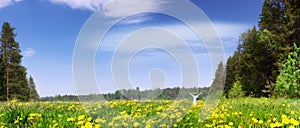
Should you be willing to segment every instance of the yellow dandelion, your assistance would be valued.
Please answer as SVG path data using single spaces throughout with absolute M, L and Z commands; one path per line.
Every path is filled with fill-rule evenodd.
M 73 118 L 67 118 L 67 121 L 70 122 L 75 121 L 75 119 Z
M 139 123 L 138 122 L 134 122 L 133 125 L 135 127 L 139 126 Z
M 258 124 L 263 124 L 263 120 L 259 120 Z
M 293 111 L 289 112 L 293 115 L 295 112 Z
M 97 128 L 100 128 L 100 124 L 97 124 L 93 127 Z
M 85 115 L 82 115 L 78 116 L 77 120 L 84 120 L 85 119 Z
M 89 123 L 92 119 L 92 117 L 88 117 L 87 120 Z
M 299 125 L 299 122 L 293 118 L 292 117 L 289 121 L 292 125 L 297 126 Z
M 84 124 L 84 121 L 79 121 L 75 124 L 80 125 Z
M 85 128 L 92 128 L 92 123 L 90 122 L 86 122 L 85 124 Z
M 177 124 L 172 125 L 175 127 L 177 127 Z
M 32 120 L 34 118 L 30 116 L 30 117 L 27 118 L 27 120 Z
M 210 124 L 205 124 L 205 127 L 212 127 L 212 125 Z
M 256 118 L 252 118 L 252 120 L 254 123 L 258 123 L 258 120 Z

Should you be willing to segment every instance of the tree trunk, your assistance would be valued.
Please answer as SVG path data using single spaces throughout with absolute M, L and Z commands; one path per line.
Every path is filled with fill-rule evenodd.
M 6 85 L 5 83 L 6 89 L 6 98 L 8 102 L 9 100 L 9 88 L 8 84 L 9 82 L 8 73 L 8 69 L 6 69 Z
M 32 101 L 32 86 L 30 84 L 29 91 L 29 101 Z

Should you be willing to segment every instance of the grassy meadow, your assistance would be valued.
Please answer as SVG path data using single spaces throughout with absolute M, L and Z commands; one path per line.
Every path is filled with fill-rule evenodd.
M 191 104 L 191 101 L 187 100 L 174 101 L 170 100 L 139 101 L 133 100 L 111 101 L 95 102 L 86 102 L 82 103 L 78 102 L 49 102 L 29 103 L 12 101 L 14 102 L 5 102 L 1 103 L 0 112 L 0 128 L 23 127 L 49 128 L 78 127 L 82 128 L 117 127 L 161 127 L 165 128 L 172 127 L 185 127 L 189 128 L 216 127 L 224 128 L 235 127 L 233 128 L 240 127 L 242 128 L 247 127 L 260 128 L 277 127 L 281 128 L 288 127 L 290 128 L 299 127 L 300 117 L 299 104 L 298 100 L 259 98 L 244 98 L 240 99 L 221 99 L 217 107 L 213 111 L 208 118 L 204 120 L 200 120 L 200 115 L 202 108 L 204 105 L 204 101 L 198 100 L 198 104 L 190 108 L 181 106 L 185 104 Z

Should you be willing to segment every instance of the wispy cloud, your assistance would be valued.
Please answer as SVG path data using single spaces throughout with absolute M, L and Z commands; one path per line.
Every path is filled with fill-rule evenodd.
M 101 8 L 103 4 L 107 2 L 109 0 L 48 0 L 51 2 L 57 4 L 64 4 L 71 7 L 71 8 L 76 9 L 83 9 L 93 11 L 95 11 Z
M 30 57 L 34 56 L 36 52 L 35 51 L 35 50 L 31 48 L 27 48 L 24 52 L 25 53 L 23 53 L 25 57 Z
M 136 24 L 148 21 L 152 19 L 152 17 L 151 16 L 142 14 L 143 15 L 137 15 L 127 18 L 124 20 L 120 22 L 120 24 L 127 25 Z
M 0 0 L 0 9 L 8 6 L 14 3 L 15 1 L 15 3 L 23 1 L 21 0 Z
M 138 12 L 158 11 L 159 11 L 163 9 L 163 4 L 167 2 L 166 1 L 158 0 L 114 0 L 114 1 L 107 4 L 108 5 L 103 6 L 103 12 L 105 16 L 110 17 L 115 17 L 117 18 L 126 16 L 137 13 Z
M 116 18 L 120 18 L 134 14 L 141 12 L 155 11 L 159 11 L 163 9 L 162 5 L 164 4 L 162 3 L 166 3 L 166 1 L 156 0 L 105 0 L 48 0 L 51 2 L 55 4 L 61 4 L 66 5 L 74 9 L 78 9 L 89 10 L 93 12 L 100 11 L 105 17 Z M 129 18 L 131 19 L 127 19 L 122 23 L 127 24 L 135 24 L 143 22 L 149 20 L 149 15 L 148 17 L 142 16 L 138 16 L 134 17 Z
M 252 25 L 248 24 L 243 24 L 223 23 L 214 23 L 216 30 L 219 34 L 220 35 L 213 35 L 208 34 L 207 39 L 205 43 L 198 37 L 196 35 L 193 31 L 186 26 L 181 24 L 160 25 L 156 26 L 157 28 L 168 31 L 174 34 L 179 38 L 185 41 L 187 44 L 194 52 L 201 53 L 205 50 L 207 45 L 210 45 L 211 48 L 215 47 L 214 46 L 214 42 L 218 42 L 215 40 L 221 39 L 224 49 L 233 49 L 236 47 L 238 39 L 241 33 L 252 27 Z M 102 51 L 103 50 L 112 52 L 118 44 L 123 39 L 127 37 L 129 33 L 136 31 L 137 33 L 136 29 L 124 28 L 119 28 L 122 30 L 118 31 L 114 31 L 114 32 L 109 34 L 103 41 L 100 47 Z M 174 42 L 174 40 L 169 38 L 164 37 L 164 35 L 159 35 L 155 38 L 159 38 L 161 42 L 160 44 L 161 46 L 173 49 L 177 51 L 182 47 L 169 42 Z M 147 36 L 151 34 L 151 32 L 149 33 L 145 33 L 140 37 L 137 40 L 137 42 L 148 41 L 146 40 L 150 37 Z M 135 49 L 137 45 L 133 45 L 125 48 L 123 52 L 130 52 Z M 204 31 L 207 28 L 203 28 Z M 202 23 L 197 23 L 200 24 Z M 206 25 L 201 25 L 204 26 Z

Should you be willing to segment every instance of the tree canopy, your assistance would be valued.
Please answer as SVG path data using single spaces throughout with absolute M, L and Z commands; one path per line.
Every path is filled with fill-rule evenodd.
M 28 81 L 26 76 L 27 74 L 26 69 L 25 67 L 21 65 L 22 57 L 20 48 L 19 44 L 15 39 L 16 35 L 14 32 L 15 28 L 11 27 L 9 23 L 8 22 L 4 22 L 1 33 L 0 42 L 0 69 L 1 67 L 0 76 L 0 100 L 4 100 L 9 101 L 7 100 L 17 99 L 23 101 L 28 101 L 30 97 L 29 95 L 29 91 L 30 89 L 28 85 Z
M 282 68 L 288 60 L 288 56 L 293 50 L 293 44 L 300 47 L 300 15 L 300 0 L 265 0 L 262 9 L 259 22 L 259 27 L 254 27 L 246 32 L 241 34 L 239 45 L 235 53 L 227 61 L 226 69 L 227 75 L 224 92 L 227 97 L 229 91 L 237 80 L 239 80 L 242 86 L 242 90 L 244 91 L 246 96 L 252 95 L 257 97 L 264 96 L 270 96 L 270 94 L 274 94 L 274 89 L 279 85 L 275 82 Z M 299 77 L 296 85 L 299 86 Z M 299 68 L 299 65 L 295 66 Z

